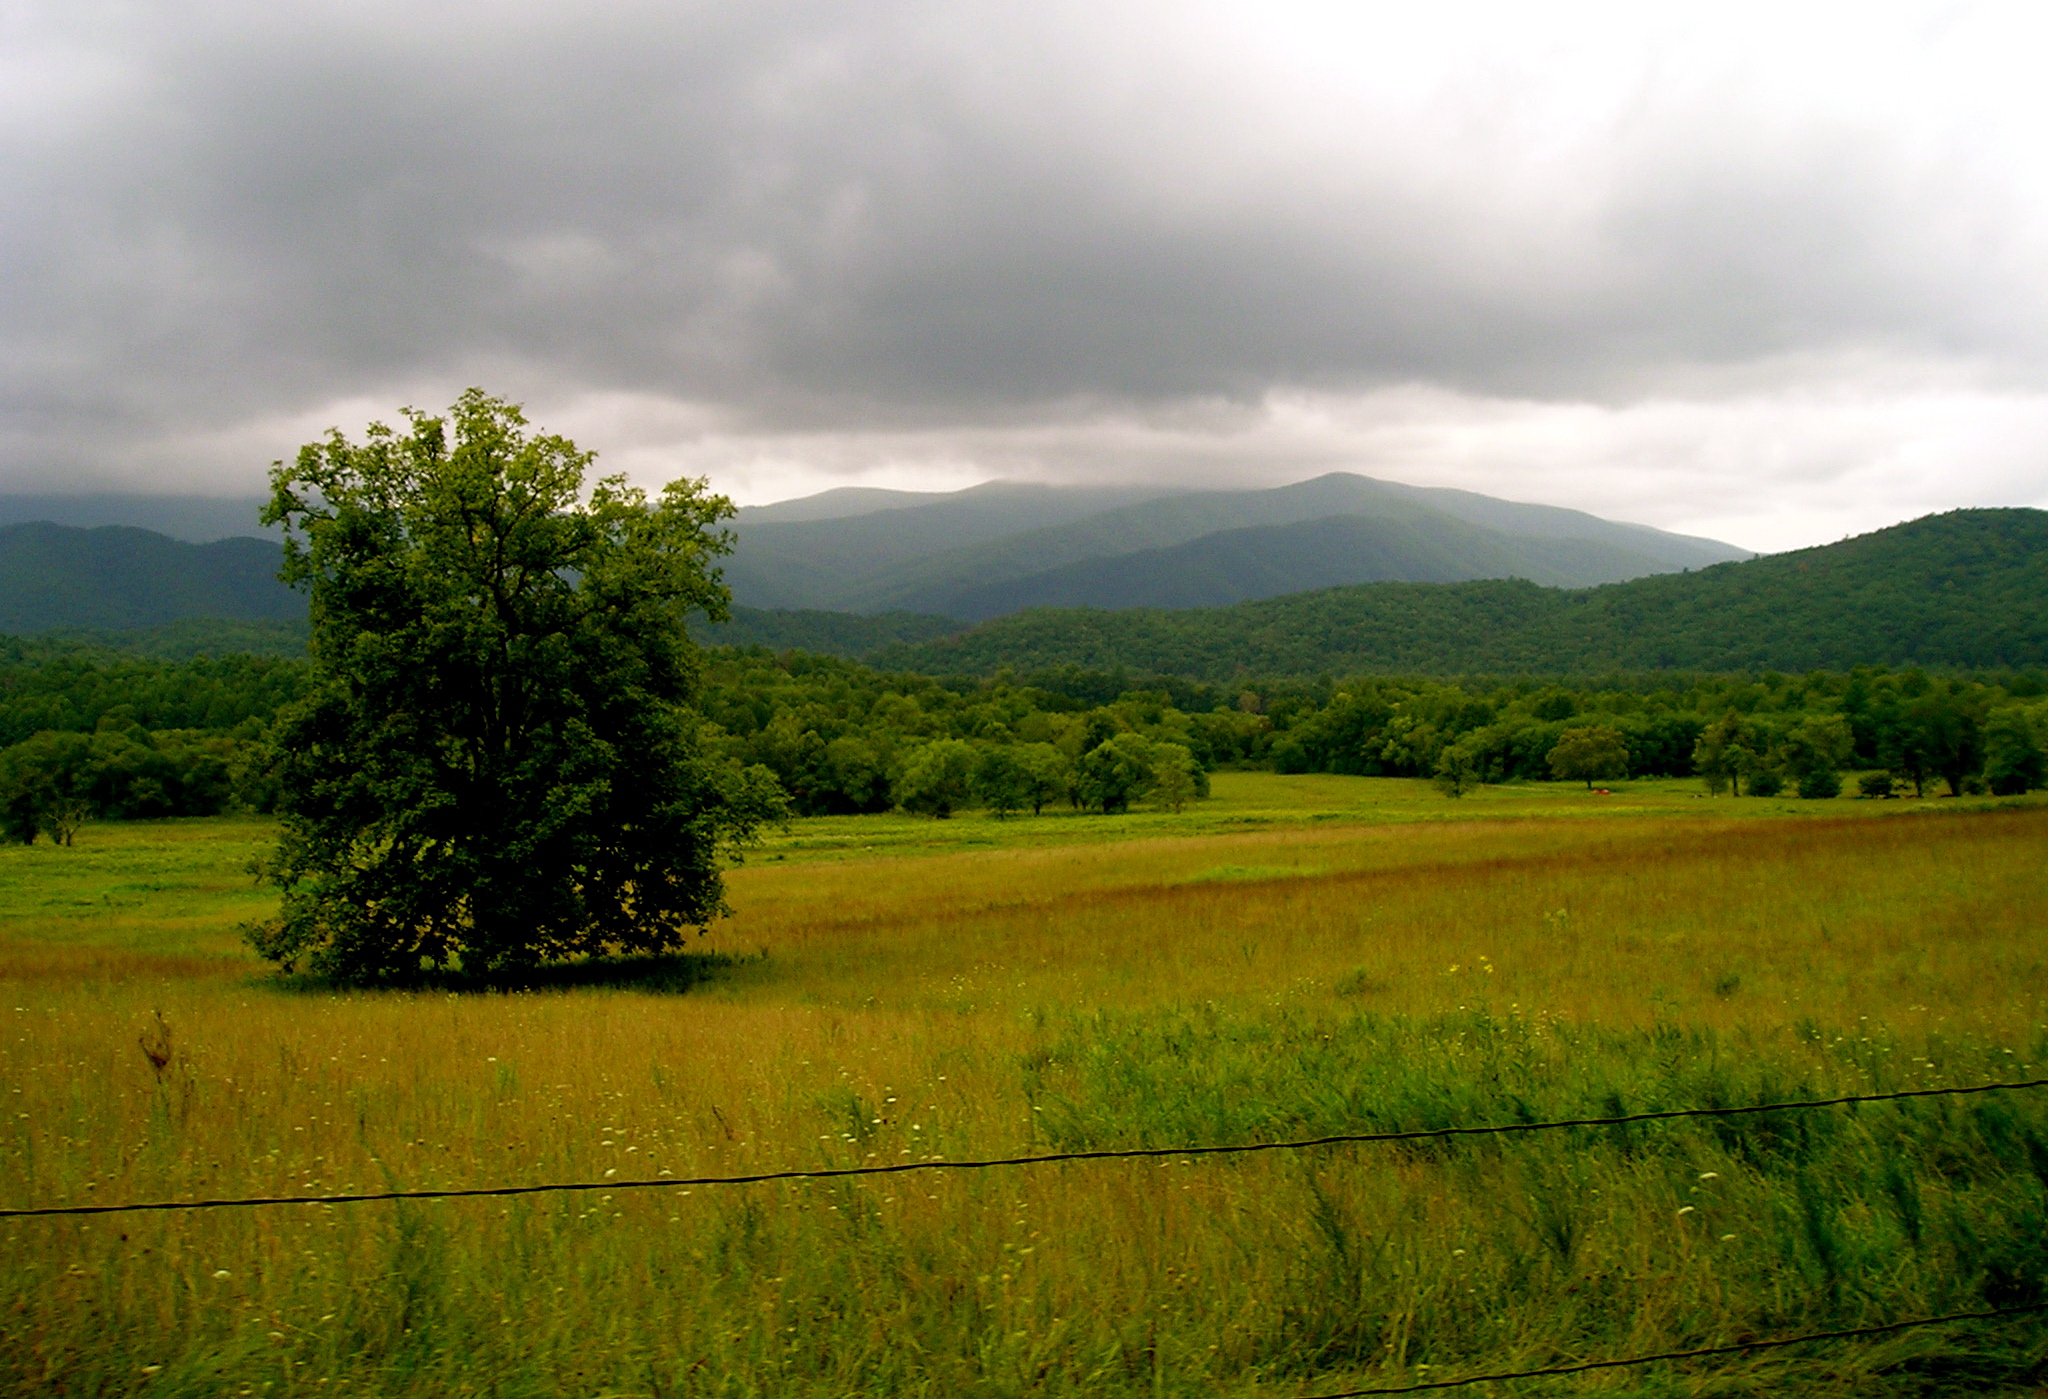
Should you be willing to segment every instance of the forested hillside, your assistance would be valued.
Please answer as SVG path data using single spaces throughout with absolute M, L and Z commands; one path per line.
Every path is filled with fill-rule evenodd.
M 2018 668 L 2048 663 L 2048 511 L 1957 510 L 1826 546 L 1585 590 L 1555 590 L 1513 580 L 1441 584 L 1390 583 L 1330 589 L 1201 610 L 1036 609 L 997 619 L 952 638 L 884 649 L 874 659 L 888 667 L 932 673 L 988 674 L 1070 667 L 1219 679 L 1236 675 L 1399 674 L 1579 674 L 1667 669 L 1714 671 L 1840 669 L 1866 664 Z
M 1658 571 L 1655 560 L 1603 541 L 1512 536 L 1449 518 L 1428 520 L 1342 515 L 1285 524 L 1218 531 L 1175 546 L 1087 559 L 1020 578 L 957 588 L 941 601 L 949 615 L 992 618 L 1034 606 L 1154 607 L 1175 608 L 1210 607 L 1368 581 L 1446 582 L 1475 579 L 1522 578 L 1542 585 L 1567 586 L 1585 581 L 1588 573 L 1624 579 Z
M 863 614 L 799 610 L 766 610 L 734 606 L 729 623 L 693 628 L 693 634 L 706 645 L 745 647 L 758 646 L 777 651 L 793 650 L 853 658 L 867 655 L 891 645 L 921 643 L 958 632 L 962 624 L 947 618 L 907 612 Z
M 0 527 L 0 633 L 36 632 L 60 628 L 142 628 L 195 618 L 281 621 L 305 617 L 305 601 L 277 581 L 281 550 L 277 541 L 235 536 L 204 544 L 188 543 L 146 530 L 117 526 L 84 529 L 45 523 L 27 523 Z

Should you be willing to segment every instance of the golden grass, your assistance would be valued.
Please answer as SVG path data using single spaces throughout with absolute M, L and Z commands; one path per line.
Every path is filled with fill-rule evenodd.
M 1369 1112 L 1507 1111 L 1509 1088 L 1546 1110 L 1691 1090 L 1839 1089 L 1993 1076 L 2042 1063 L 2048 984 L 2040 913 L 2048 812 L 2038 805 L 1735 805 L 1653 788 L 1607 807 L 1555 790 L 1422 809 L 1412 784 L 1221 774 L 1218 801 L 1176 836 L 1169 820 L 921 823 L 843 821 L 801 826 L 731 878 L 736 915 L 703 945 L 752 958 L 687 996 L 614 989 L 495 995 L 284 990 L 237 948 L 231 927 L 264 906 L 240 866 L 265 838 L 260 822 L 93 829 L 75 850 L 6 851 L 0 861 L 0 1204 L 679 1175 L 1009 1152 L 1048 1144 L 1262 1133 Z M 911 1393 L 1274 1393 L 1431 1364 L 1525 1360 L 1570 1342 L 1626 1349 L 1799 1317 L 1821 1282 L 1792 1276 L 1762 1234 L 1801 1235 L 1786 1184 L 1731 1142 L 1701 1134 L 1675 1159 L 1549 1146 L 1446 1158 L 1363 1154 L 891 1179 L 869 1186 L 543 1197 L 525 1201 L 8 1224 L 1 1233 L 0 1378 L 19 1392 L 151 1382 L 158 1392 L 321 1392 L 322 1378 L 377 1392 Z M 1788 1360 L 1725 1367 L 1754 1391 L 1857 1392 L 1896 1350 L 1868 1347 L 1802 1370 Z M 1874 1309 L 1946 1305 L 1963 1274 L 1929 1247 L 1924 1269 L 1869 1295 Z M 1843 1249 L 1895 1250 L 1900 1226 L 1842 1207 Z M 1963 1177 L 1927 1179 L 1927 1211 L 1991 1208 Z M 175 1053 L 160 1076 L 137 1046 L 162 1012 Z

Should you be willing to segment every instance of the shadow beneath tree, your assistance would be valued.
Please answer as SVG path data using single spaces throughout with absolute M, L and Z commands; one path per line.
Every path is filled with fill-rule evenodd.
M 746 968 L 759 968 L 767 962 L 766 951 L 750 955 L 687 952 L 674 954 L 580 959 L 559 963 L 471 972 L 458 968 L 422 968 L 415 976 L 386 978 L 372 983 L 353 982 L 311 973 L 281 973 L 265 980 L 271 987 L 308 994 L 375 991 L 413 992 L 434 991 L 456 994 L 525 993 L 590 989 L 628 990 L 664 994 L 682 994 Z

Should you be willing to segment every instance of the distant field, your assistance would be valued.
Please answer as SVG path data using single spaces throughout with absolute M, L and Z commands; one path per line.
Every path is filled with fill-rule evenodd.
M 1193 1144 L 1722 1104 L 2039 1075 L 2048 1064 L 2047 806 L 2027 801 L 1705 801 L 1680 784 L 1496 787 L 1456 803 L 1403 780 L 1220 773 L 1214 799 L 1178 815 L 812 819 L 779 836 L 731 877 L 736 913 L 668 976 L 685 994 L 616 985 L 498 995 L 335 993 L 280 984 L 241 948 L 233 928 L 268 906 L 245 869 L 269 836 L 254 820 L 87 827 L 75 849 L 0 849 L 0 1205 L 707 1174 L 1103 1146 Z M 1298 1396 L 1841 1327 L 2048 1297 L 2048 1093 L 1436 1144 L 880 1177 L 873 1181 L 0 1222 L 0 1393 Z M 1455 1393 L 1840 1395 L 2035 1392 L 2048 1346 L 2040 1317 Z M 160 1075 L 136 1044 L 162 1013 L 173 1055 Z

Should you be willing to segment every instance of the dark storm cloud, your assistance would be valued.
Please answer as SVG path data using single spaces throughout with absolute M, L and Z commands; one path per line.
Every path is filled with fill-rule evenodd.
M 1532 152 L 1483 75 L 1452 75 L 1420 106 L 1331 103 L 1325 120 L 1267 121 L 1294 101 L 1173 28 L 1175 11 L 886 2 L 871 4 L 33 6 L 15 5 L 8 26 L 15 70 L 36 79 L 0 130 L 2 472 L 88 464 L 139 441 L 500 371 L 531 392 L 621 391 L 709 404 L 730 423 L 796 431 L 1026 421 L 1085 405 L 1150 405 L 1423 382 L 1467 393 L 1618 401 L 1700 368 L 1857 349 L 2033 362 L 2037 226 L 1968 155 L 1906 158 L 1886 130 L 1844 121 L 1780 123 L 1713 92 L 1644 95 L 1555 150 Z

